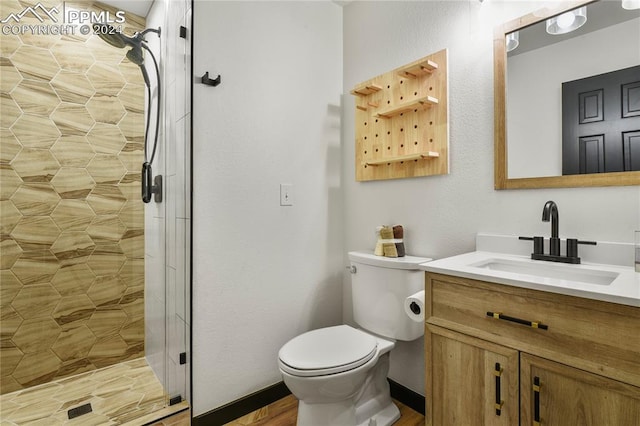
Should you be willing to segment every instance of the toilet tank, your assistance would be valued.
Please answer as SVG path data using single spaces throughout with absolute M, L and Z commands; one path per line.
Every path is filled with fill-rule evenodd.
M 394 258 L 378 256 L 368 252 L 348 252 L 351 265 L 353 315 L 356 323 L 361 327 L 378 335 L 398 340 L 408 341 L 417 339 L 424 334 L 424 323 L 414 321 L 405 313 L 404 302 L 407 297 L 424 289 L 425 277 L 425 271 L 417 269 L 419 264 L 433 260 L 428 258 L 409 256 Z

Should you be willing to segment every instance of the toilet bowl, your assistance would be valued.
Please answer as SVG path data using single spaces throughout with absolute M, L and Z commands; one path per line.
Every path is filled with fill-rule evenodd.
M 404 313 L 404 303 L 406 298 L 424 288 L 424 273 L 416 266 L 432 259 L 409 256 L 398 258 L 383 258 L 367 252 L 350 252 L 352 280 L 352 296 L 354 319 L 360 328 L 344 325 L 323 328 L 306 332 L 292 339 L 281 348 L 278 355 L 278 364 L 285 384 L 299 401 L 297 426 L 387 426 L 393 424 L 400 416 L 399 410 L 392 402 L 387 378 L 390 352 L 395 346 L 396 340 L 413 341 L 424 334 L 424 325 L 413 321 Z

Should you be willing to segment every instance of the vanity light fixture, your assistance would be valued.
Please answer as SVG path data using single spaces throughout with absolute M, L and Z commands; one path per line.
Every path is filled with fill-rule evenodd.
M 622 8 L 629 10 L 640 9 L 640 0 L 622 0 Z
M 519 31 L 515 31 L 506 35 L 505 41 L 506 47 L 506 52 L 510 52 L 517 48 L 519 44 Z
M 547 19 L 546 24 L 546 32 L 552 35 L 556 35 L 568 33 L 577 29 L 586 23 L 587 19 L 587 12 L 586 5 L 577 9 L 563 13 L 563 14 Z

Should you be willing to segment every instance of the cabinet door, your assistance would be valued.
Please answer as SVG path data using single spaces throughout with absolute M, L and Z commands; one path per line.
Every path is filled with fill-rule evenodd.
M 518 351 L 434 326 L 429 325 L 426 342 L 427 372 L 427 424 L 436 426 L 485 425 L 518 425 Z
M 549 426 L 553 425 L 564 426 L 572 425 L 589 426 L 613 425 L 618 426 L 640 426 L 640 388 L 527 354 L 521 353 L 521 426 L 538 425 Z

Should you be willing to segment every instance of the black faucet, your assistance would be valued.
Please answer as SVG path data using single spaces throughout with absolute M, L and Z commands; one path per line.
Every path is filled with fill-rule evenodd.
M 559 220 L 558 208 L 555 202 L 550 200 L 545 203 L 542 214 L 542 221 L 547 222 L 551 221 L 551 225 L 550 250 L 549 254 L 544 254 L 544 237 L 540 236 L 530 237 L 519 237 L 520 240 L 532 240 L 534 243 L 534 251 L 531 255 L 531 259 L 567 263 L 578 264 L 582 262 L 578 256 L 578 244 L 596 245 L 598 243 L 591 241 L 580 241 L 577 239 L 566 239 L 566 256 L 560 255 Z
M 551 221 L 550 254 L 551 255 L 560 256 L 560 240 L 558 235 L 559 231 L 559 223 L 558 225 L 559 218 L 558 209 L 556 203 L 553 201 L 547 201 L 544 206 L 542 214 L 542 221 L 547 222 Z

